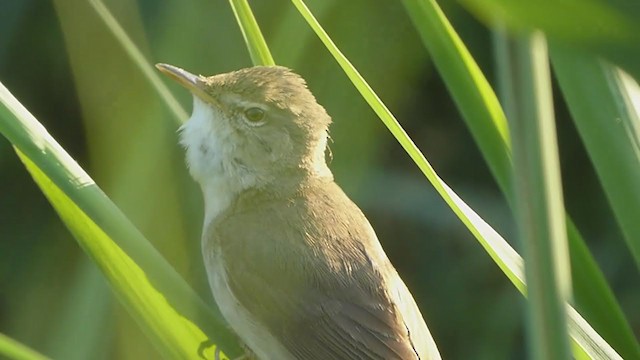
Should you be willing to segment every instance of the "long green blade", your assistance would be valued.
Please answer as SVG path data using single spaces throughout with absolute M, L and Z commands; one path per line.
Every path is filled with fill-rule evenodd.
M 34 350 L 5 335 L 0 332 L 0 354 L 4 358 L 14 360 L 48 360 L 48 358 Z
M 179 358 L 186 359 L 194 357 L 200 344 L 206 340 L 206 336 L 197 326 L 183 318 L 167 303 L 164 295 L 157 291 L 148 280 L 143 270 L 139 267 L 67 196 L 26 156 L 18 150 L 18 154 L 36 182 L 74 236 L 99 267 L 115 289 L 121 301 L 134 317 L 162 354 L 169 358 Z
M 571 287 L 570 272 L 558 151 L 546 41 L 540 32 L 522 36 L 511 51 L 512 67 L 511 79 L 514 91 L 514 112 L 510 122 L 513 142 L 514 160 L 514 186 L 516 202 L 516 218 L 525 256 L 528 303 L 529 351 L 533 360 L 569 359 L 569 351 L 565 310 L 563 304 L 570 300 Z
M 513 192 L 511 188 L 511 164 L 510 143 L 507 132 L 503 131 L 507 126 L 502 109 L 496 109 L 496 95 L 463 43 L 436 2 L 432 0 L 403 1 L 403 3 L 445 83 L 449 89 L 467 125 L 471 131 L 504 194 L 513 207 Z M 569 217 L 567 215 L 567 229 L 569 241 L 574 289 L 574 297 L 581 312 L 599 332 L 622 354 L 636 354 L 638 345 L 633 336 L 633 332 L 603 275 L 585 244 L 584 240 Z M 499 76 L 498 80 L 508 79 L 510 75 L 508 57 L 500 50 L 496 56 L 497 66 Z M 504 106 L 510 103 L 507 98 L 512 96 L 513 90 L 505 88 L 509 85 L 504 83 L 501 97 L 505 98 Z M 503 39 L 496 42 L 496 48 L 507 50 Z M 622 338 L 616 335 L 621 332 L 626 333 Z M 632 340 L 621 343 L 620 338 Z M 604 314 L 618 314 L 612 317 Z M 500 149 L 506 153 L 496 152 Z
M 247 0 L 230 0 L 230 3 L 236 18 L 239 24 L 253 63 L 255 65 L 275 65 L 275 63 L 270 52 Z
M 545 1 L 533 3 L 508 0 L 491 0 L 487 1 L 467 0 L 466 5 L 483 18 L 505 22 L 510 28 L 517 30 L 535 28 L 543 29 L 549 37 L 553 38 L 557 52 L 574 54 L 569 56 L 579 65 L 574 70 L 570 61 L 564 61 L 563 69 L 573 75 L 559 73 L 559 77 L 571 77 L 573 83 L 582 82 L 577 86 L 563 85 L 563 91 L 569 103 L 571 97 L 570 109 L 600 178 L 604 184 L 605 190 L 636 263 L 640 265 L 640 242 L 637 229 L 638 224 L 628 210 L 639 205 L 636 192 L 624 190 L 634 188 L 634 172 L 638 172 L 638 123 L 637 106 L 632 99 L 637 87 L 634 81 L 619 72 L 610 71 L 606 82 L 596 80 L 602 77 L 601 70 L 591 66 L 597 74 L 594 78 L 595 87 L 588 72 L 584 71 L 584 62 L 593 61 L 594 56 L 584 53 L 576 54 L 565 45 L 569 42 L 571 48 L 586 48 L 615 62 L 627 69 L 636 79 L 640 79 L 640 46 L 640 27 L 635 19 L 640 15 L 640 7 L 627 2 L 596 0 L 559 2 Z M 624 127 L 594 125 L 593 121 L 584 119 L 611 119 L 614 112 L 623 113 L 619 118 Z M 611 145 L 616 152 L 615 161 L 603 160 Z M 623 128 L 622 136 L 610 135 Z M 615 175 L 610 177 L 606 167 L 612 168 Z M 607 105 L 600 107 L 601 98 Z M 620 186 L 626 182 L 633 184 L 629 186 Z M 624 182 L 611 185 L 619 179 Z M 622 167 L 613 166 L 620 161 Z M 601 97 L 598 92 L 608 93 Z M 600 135 L 601 128 L 607 130 Z M 621 176 L 622 171 L 629 176 Z M 592 125 L 579 125 L 586 122 Z M 564 90 L 570 88 L 571 94 Z M 612 106 L 612 101 L 619 104 Z
M 640 265 L 640 224 L 637 220 L 637 214 L 640 214 L 640 191 L 633 191 L 640 185 L 640 101 L 640 89 L 637 83 L 619 70 L 599 60 L 556 46 L 552 52 L 553 64 L 564 95 L 579 133 L 583 140 L 614 213 L 637 265 Z
M 617 69 L 595 58 L 576 53 L 568 49 L 555 46 L 551 46 L 550 50 L 553 67 L 562 91 L 579 133 L 582 138 L 627 242 L 636 255 L 640 240 L 637 218 L 634 214 L 640 213 L 640 194 L 634 190 L 640 182 L 640 159 L 638 106 L 628 102 L 637 92 L 637 84 L 629 83 Z M 579 307 L 595 307 L 589 311 L 603 326 L 597 329 L 624 358 L 640 358 L 640 347 L 624 317 L 623 311 L 601 304 L 581 303 L 580 298 L 576 297 Z M 596 302 L 611 301 L 604 293 L 597 293 L 590 297 Z M 589 291 L 593 286 L 587 286 L 584 290 Z
M 106 196 L 79 166 L 55 141 L 28 111 L 0 83 L 0 131 L 13 145 L 33 177 L 85 251 L 101 269 L 121 301 L 165 355 L 176 358 L 196 358 L 199 346 L 208 337 L 231 354 L 240 354 L 240 349 L 219 316 L 212 312 L 175 271 Z

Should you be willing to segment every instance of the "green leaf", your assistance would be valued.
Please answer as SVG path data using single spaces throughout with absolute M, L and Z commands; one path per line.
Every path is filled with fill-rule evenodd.
M 117 291 L 122 302 L 140 323 L 144 331 L 150 336 L 161 353 L 166 354 L 167 358 L 187 358 L 194 357 L 200 344 L 206 340 L 206 336 L 197 326 L 185 319 L 170 306 L 165 298 L 149 281 L 143 270 L 139 267 L 68 197 L 27 157 L 18 150 L 18 154 L 28 170 L 69 229 L 84 249 L 101 269 L 112 285 Z
M 238 22 L 254 65 L 267 65 L 271 66 L 275 64 L 271 54 L 249 5 L 247 0 L 230 0 L 231 7 Z
M 572 272 L 574 290 L 575 294 L 582 293 L 582 297 L 575 297 L 576 306 L 586 318 L 590 319 L 590 323 L 624 359 L 640 358 L 640 346 L 637 341 L 630 326 L 612 293 L 599 290 L 604 287 L 608 288 L 606 280 L 599 270 L 591 270 L 597 267 L 591 256 L 584 255 L 589 251 L 584 243 L 571 242 L 572 239 L 580 238 L 579 234 L 572 236 L 578 231 L 572 223 L 568 221 L 567 226 L 569 236 L 571 253 L 571 266 L 580 270 Z M 591 259 L 586 263 L 584 259 Z
M 48 360 L 48 358 L 34 350 L 5 335 L 0 332 L 0 355 L 8 359 L 17 360 Z
M 538 29 L 544 32 L 550 42 L 557 42 L 573 48 L 587 50 L 617 63 L 631 73 L 636 79 L 640 79 L 640 24 L 637 20 L 640 15 L 640 4 L 635 1 L 613 0 L 566 0 L 562 1 L 548 0 L 529 1 L 513 0 L 465 0 L 461 2 L 471 11 L 491 25 L 501 21 L 510 29 L 516 31 L 527 31 Z
M 198 347 L 208 338 L 232 355 L 242 353 L 222 321 L 220 315 L 212 312 L 175 271 L 105 195 L 93 181 L 47 132 L 37 120 L 0 83 L 0 131 L 14 146 L 24 164 L 81 246 L 100 268 L 120 300 L 163 354 L 173 358 L 197 358 Z
M 561 89 L 579 133 L 585 145 L 626 241 L 637 264 L 640 264 L 640 225 L 636 216 L 640 211 L 640 194 L 634 190 L 640 183 L 640 120 L 638 116 L 640 104 L 633 102 L 640 94 L 637 83 L 622 73 L 616 68 L 596 58 L 561 47 L 552 45 L 550 50 L 553 67 Z M 618 309 L 602 305 L 593 308 L 590 312 L 600 318 L 597 322 L 603 324 L 602 329 L 598 328 L 601 333 L 620 353 L 624 358 L 640 358 L 640 346 L 634 337 L 630 327 L 624 320 L 624 314 Z M 598 294 L 593 301 L 614 301 Z M 611 309 L 605 312 L 600 309 Z
M 436 2 L 432 0 L 407 1 L 403 2 L 414 24 L 461 113 L 508 201 L 513 206 L 512 175 L 510 145 L 506 123 L 502 109 L 496 109 L 496 95 L 463 43 Z M 581 312 L 599 332 L 622 354 L 635 354 L 638 343 L 634 340 L 633 333 L 603 275 L 585 244 L 584 240 L 569 217 L 567 216 L 567 227 L 570 251 L 575 300 Z M 501 32 L 496 32 L 496 47 L 499 51 L 496 55 L 498 78 L 505 107 L 511 103 L 513 91 L 507 83 L 511 73 L 507 54 L 506 39 Z M 632 339 L 622 347 L 618 347 L 618 332 L 626 333 L 622 339 Z M 609 316 L 605 314 L 619 314 L 614 316 Z M 598 104 L 595 100 L 589 104 Z
M 554 47 L 552 52 L 554 67 L 564 95 L 579 133 L 583 140 L 614 213 L 637 265 L 640 265 L 640 224 L 637 220 L 637 214 L 640 214 L 640 192 L 631 190 L 640 185 L 640 105 L 638 101 L 640 90 L 637 83 L 621 71 L 592 57 L 577 53 L 561 47 Z
M 438 176 L 422 154 L 386 107 L 348 60 L 339 50 L 320 25 L 303 2 L 299 0 L 292 0 L 293 3 L 348 76 L 354 85 L 391 132 L 438 192 L 498 265 L 519 290 L 524 292 L 524 285 L 521 266 L 522 261 L 519 256 L 502 237 L 485 222 L 454 193 Z M 588 324 L 573 308 L 568 312 L 570 327 L 570 332 L 575 343 L 574 350 L 577 356 L 588 356 L 594 359 L 616 359 L 620 357 Z
M 567 336 L 567 325 L 564 304 L 571 299 L 571 283 L 569 259 L 564 216 L 564 209 L 557 140 L 546 41 L 542 33 L 537 32 L 520 37 L 510 53 L 510 58 L 513 64 L 510 78 L 513 85 L 514 112 L 510 120 L 514 157 L 514 185 L 516 205 L 516 220 L 525 256 L 528 299 L 527 304 L 528 313 L 529 343 L 528 349 L 532 359 L 566 359 L 570 357 Z

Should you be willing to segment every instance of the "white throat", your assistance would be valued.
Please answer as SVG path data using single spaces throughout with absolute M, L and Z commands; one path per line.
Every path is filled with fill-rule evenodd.
M 203 193 L 205 209 L 204 224 L 205 228 L 230 205 L 238 193 L 252 185 L 252 178 L 238 172 L 230 161 L 234 147 L 231 137 L 231 131 L 223 113 L 194 96 L 193 112 L 191 117 L 180 129 L 181 138 L 180 143 L 186 148 L 186 161 L 192 176 L 200 185 Z
M 203 193 L 205 208 L 204 226 L 206 230 L 209 224 L 228 208 L 239 193 L 246 189 L 263 184 L 270 174 L 260 173 L 238 161 L 238 157 L 244 160 L 249 159 L 251 155 L 242 152 L 244 144 L 237 135 L 225 113 L 217 108 L 206 103 L 195 95 L 192 117 L 180 128 L 180 143 L 186 148 L 186 161 L 192 176 L 200 185 Z M 332 178 L 331 172 L 327 166 L 324 158 L 327 139 L 328 134 L 324 133 L 315 146 L 313 153 L 304 165 L 314 176 Z M 273 152 L 280 154 L 291 150 L 289 141 L 280 141 L 281 148 Z

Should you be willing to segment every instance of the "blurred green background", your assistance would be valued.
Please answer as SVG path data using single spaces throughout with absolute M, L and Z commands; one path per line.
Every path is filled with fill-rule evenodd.
M 175 119 L 86 0 L 15 0 L 0 2 L 0 81 L 33 113 L 201 295 L 211 302 L 199 250 L 202 204 L 198 187 L 188 176 L 177 140 Z M 333 159 L 330 165 L 338 182 L 368 216 L 388 254 L 417 300 L 445 359 L 519 359 L 524 357 L 522 298 L 430 186 L 361 97 L 288 1 L 252 1 L 252 6 L 276 61 L 300 73 L 334 120 L 331 130 Z M 153 359 L 159 355 L 109 290 L 100 273 L 79 248 L 14 154 L 4 137 L 0 141 L 0 331 L 56 359 Z M 308 4 L 331 36 L 389 107 L 446 182 L 508 240 L 515 232 L 512 216 L 401 4 L 391 1 L 351 0 L 308 0 Z M 252 65 L 227 0 L 162 1 L 108 0 L 107 5 L 150 62 L 167 62 L 206 76 Z M 640 276 L 624 244 L 593 170 L 560 97 L 555 100 L 566 205 L 605 274 L 635 332 L 640 335 Z M 491 33 L 452 0 L 439 3 L 489 79 L 493 82 L 494 59 Z M 190 110 L 190 95 L 178 86 L 167 83 L 186 109 Z

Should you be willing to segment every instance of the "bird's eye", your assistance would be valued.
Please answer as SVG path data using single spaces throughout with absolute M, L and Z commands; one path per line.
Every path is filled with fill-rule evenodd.
M 245 110 L 244 113 L 245 117 L 248 122 L 258 125 L 257 124 L 264 120 L 265 116 L 265 111 L 262 109 L 257 107 L 253 107 Z

